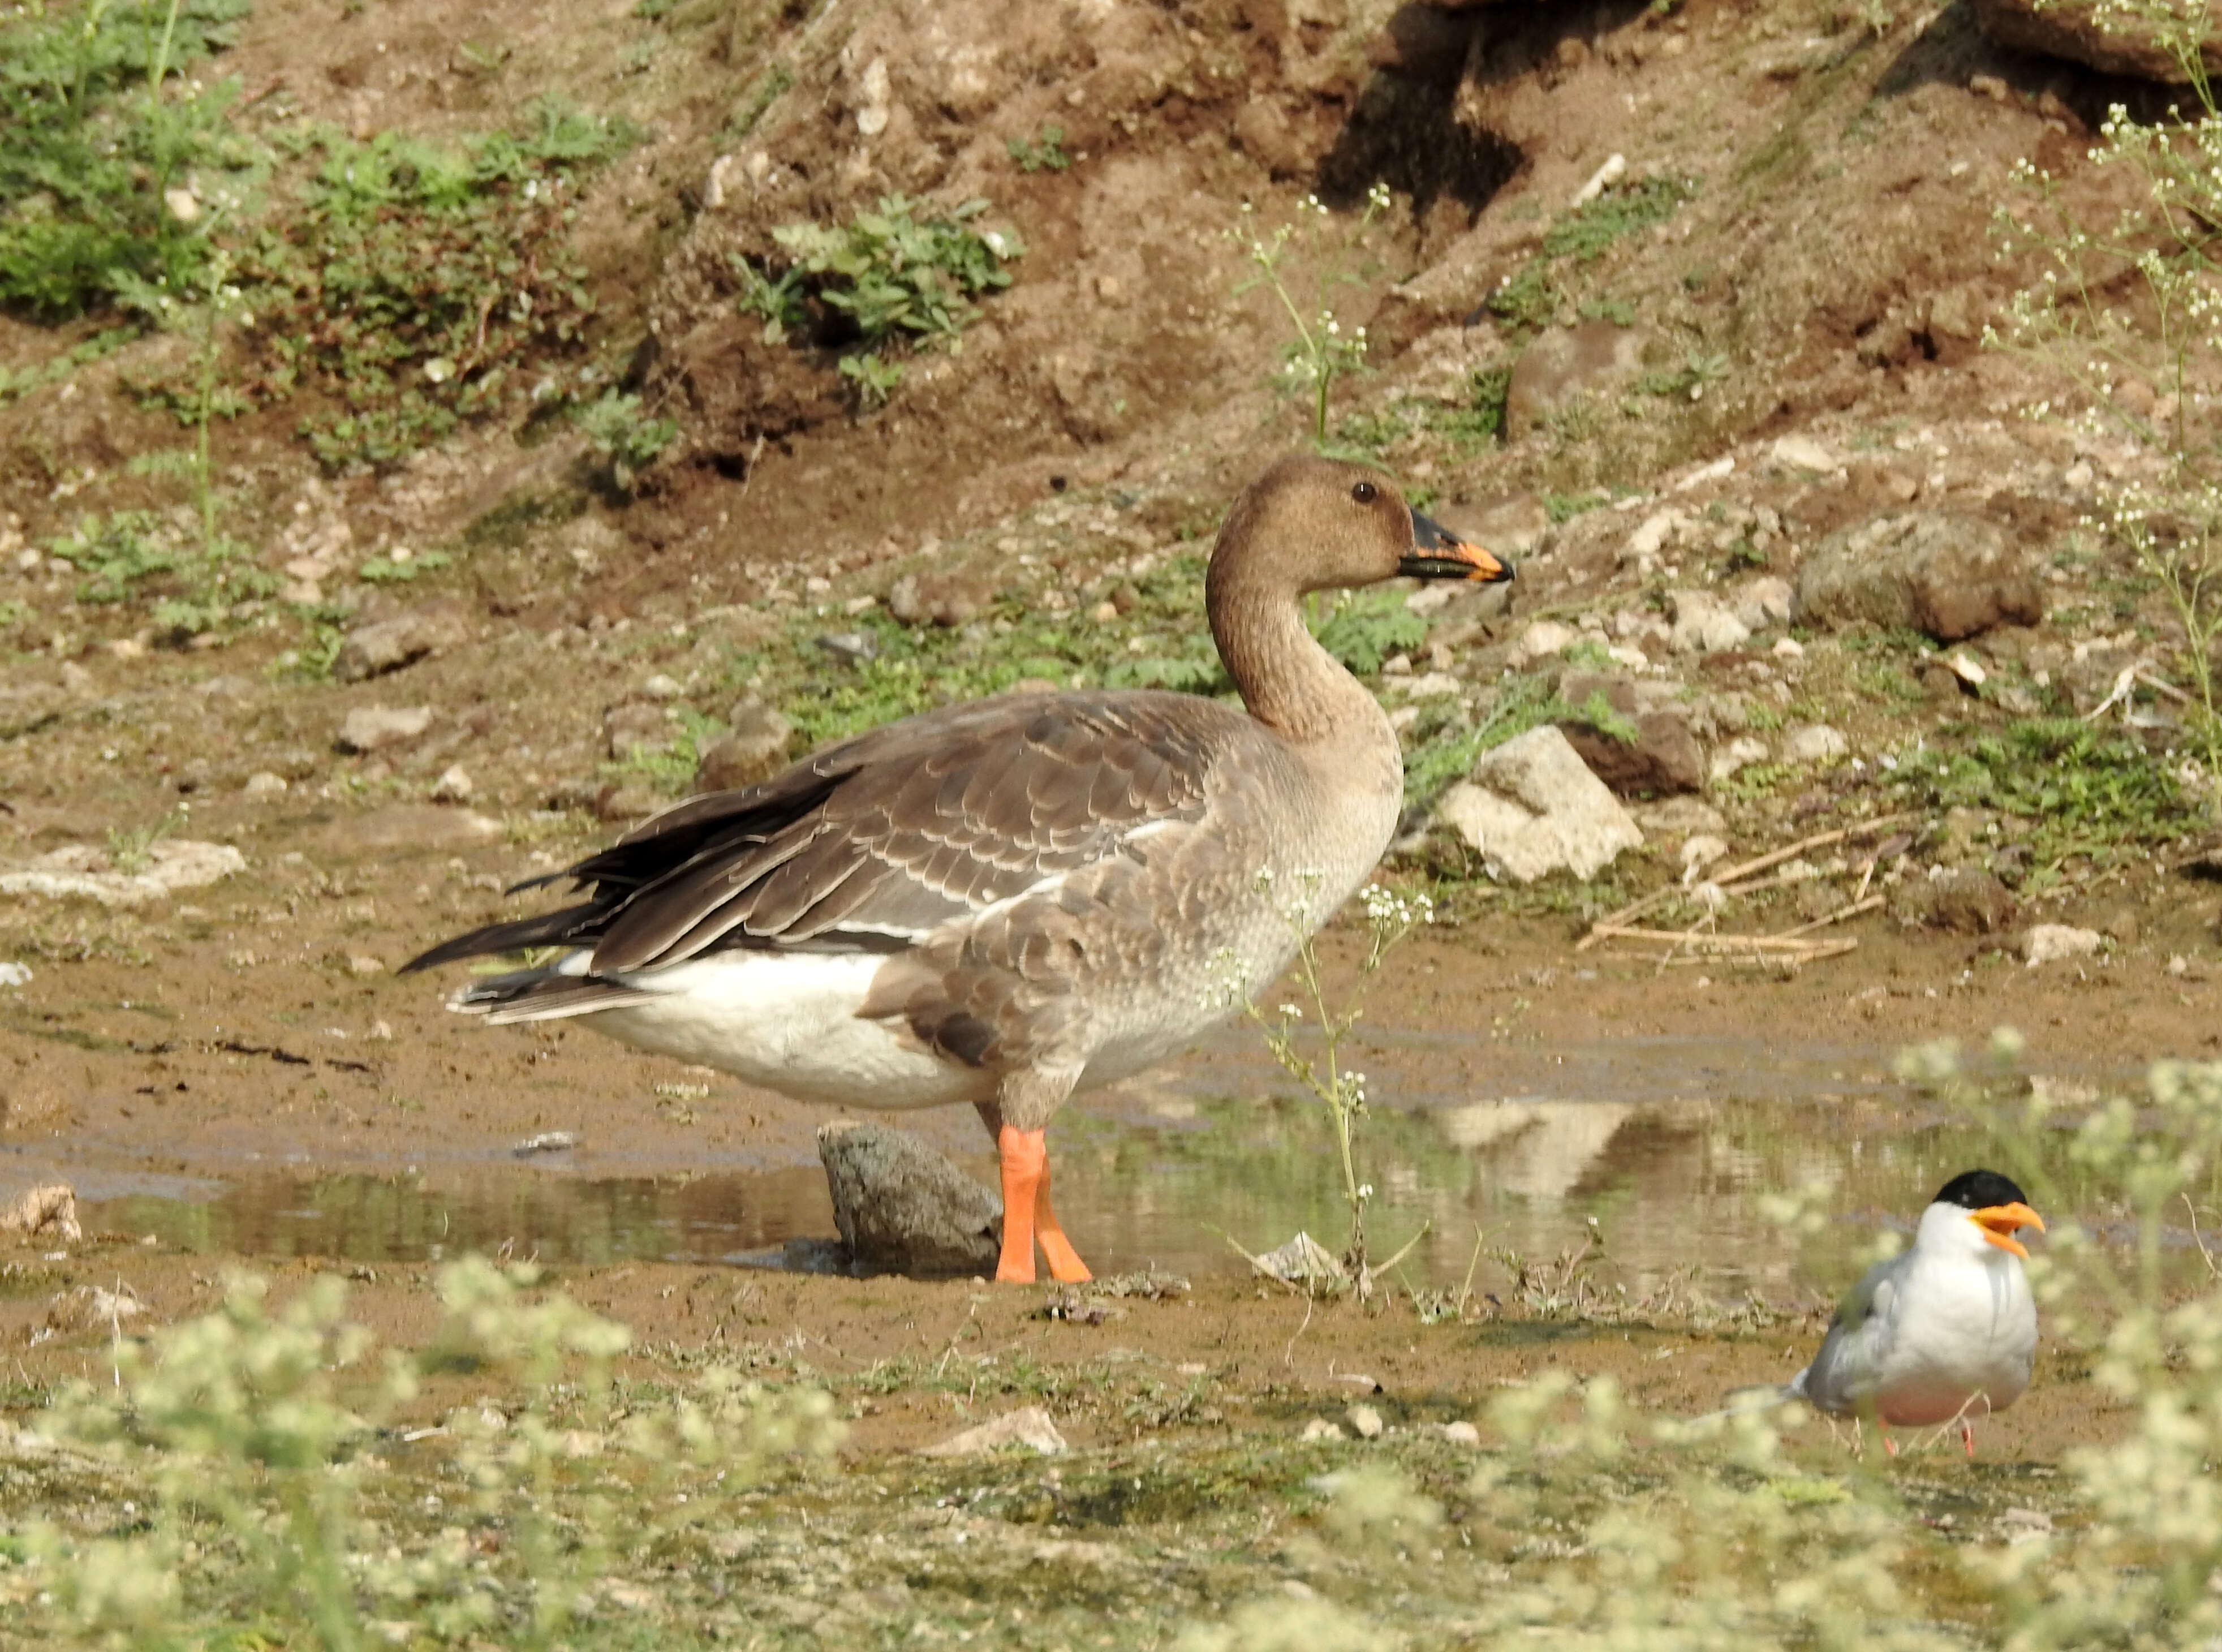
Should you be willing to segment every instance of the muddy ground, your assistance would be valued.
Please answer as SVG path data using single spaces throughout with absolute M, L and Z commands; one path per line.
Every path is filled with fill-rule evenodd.
M 1396 206 L 1334 293 L 1373 355 L 1344 392 L 1372 457 L 1460 515 L 1528 524 L 1511 609 L 1441 615 L 1416 668 L 1457 677 L 1471 707 L 1521 668 L 1526 626 L 1600 615 L 1699 714 L 1708 746 L 1823 717 L 1849 737 L 1847 762 L 1704 786 L 1734 859 L 1907 805 L 1866 763 L 2005 727 L 2005 702 L 1962 694 L 1931 638 L 1675 655 L 1648 625 L 1681 584 L 1791 576 L 1814 543 L 1880 511 L 1968 512 L 2007 531 L 2043 575 L 2049 608 L 1968 644 L 2002 683 L 2058 685 L 2057 713 L 2112 726 L 2111 683 L 2171 635 L 2150 589 L 2076 532 L 2093 470 L 2131 464 L 2119 438 L 2025 424 L 2017 417 L 2050 382 L 1979 329 L 2031 266 L 1980 231 L 2019 158 L 2062 168 L 2071 198 L 2108 196 L 2076 161 L 2115 96 L 2150 95 L 1989 45 L 1963 3 L 1892 14 L 1880 30 L 1802 0 L 1443 9 L 1202 5 L 459 8 L 448 0 L 259 7 L 227 72 L 272 91 L 242 122 L 328 119 L 359 133 L 480 130 L 553 86 L 646 135 L 586 189 L 575 234 L 601 304 L 589 359 L 677 419 L 682 434 L 628 499 L 568 430 L 522 407 L 382 471 L 327 472 L 297 439 L 302 405 L 266 406 L 215 429 L 228 531 L 318 587 L 187 638 L 162 631 L 143 605 L 82 602 L 42 548 L 83 513 L 179 499 L 129 462 L 179 439 L 118 374 L 173 342 L 156 336 L 0 406 L 0 860 L 125 873 L 166 842 L 229 845 L 242 859 L 217 880 L 110 905 L 83 894 L 0 895 L 0 1175 L 73 1183 L 92 1230 L 81 1244 L 35 1238 L 0 1272 L 0 1341 L 28 1416 L 50 1383 L 107 1371 L 116 1327 L 53 1316 L 77 1285 L 119 1285 L 169 1322 L 211 1306 L 234 1264 L 292 1285 L 320 1268 L 354 1279 L 355 1304 L 404 1343 L 433 1323 L 430 1261 L 468 1213 L 470 1242 L 559 1257 L 558 1278 L 634 1331 L 641 1369 L 730 1347 L 833 1385 L 851 1462 L 906 1473 L 901 1454 L 1013 1405 L 1045 1400 L 1074 1447 L 1124 1471 L 1375 1407 L 1407 1443 L 1545 1367 L 1612 1376 L 1646 1409 L 1689 1413 L 1742 1383 L 1779 1380 L 1876 1232 L 2009 1131 L 2009 1104 L 1955 1121 L 1888 1076 L 1904 1046 L 2013 1026 L 2051 1082 L 2131 1083 L 2147 1062 L 2222 1052 L 2215 886 L 2194 810 L 2054 845 L 2031 863 L 2031 821 L 1920 801 L 1876 889 L 1993 864 L 2013 882 L 2011 915 L 1961 933 L 1867 910 L 1832 929 L 1857 949 L 1792 969 L 1662 967 L 1611 945 L 1576 949 L 1597 916 L 1677 880 L 1685 829 L 1578 883 L 1509 889 L 1436 835 L 1384 875 L 1435 890 L 1446 920 L 1392 954 L 1357 1036 L 1397 1177 L 1375 1206 L 1378 1234 L 1434 1224 L 1408 1271 L 1380 1300 L 1311 1303 L 1248 1276 L 1229 1236 L 1261 1249 L 1306 1222 L 1332 1238 L 1333 1191 L 1308 1122 L 1238 1028 L 1164 1075 L 1083 1101 L 1053 1134 L 1061 1203 L 1083 1255 L 1131 1278 L 1153 1263 L 1189 1287 L 1100 1298 L 1101 1312 L 1045 1317 L 1051 1289 L 822 1277 L 727 1262 L 832 1232 L 813 1133 L 824 1115 L 718 1076 L 650 1060 L 573 1027 L 486 1031 L 443 1008 L 451 983 L 395 971 L 455 931 L 530 908 L 507 885 L 568 864 L 688 788 L 679 717 L 833 675 L 813 637 L 885 616 L 904 574 L 951 574 L 981 619 L 1059 614 L 1076 676 L 1142 624 L 1112 600 L 1200 548 L 1244 481 L 1304 444 L 1301 405 L 1275 386 L 1283 319 L 1227 234 L 1259 220 L 1296 221 L 1315 190 L 1352 226 L 1365 183 L 1391 185 Z M 989 198 L 1029 250 L 960 351 L 913 358 L 903 389 L 877 413 L 848 399 L 831 351 L 774 350 L 731 287 L 732 255 L 762 256 L 781 223 L 834 218 L 897 192 Z M 1553 324 L 1633 315 L 1654 374 L 1694 362 L 1694 394 L 1622 396 L 1505 441 L 1428 423 L 1470 410 L 1475 377 L 1510 367 L 1528 337 L 1486 303 L 1610 154 L 1693 184 L 1677 216 L 1562 269 Z M 2042 1498 L 2062 1453 L 2123 1426 L 2087 1352 L 2047 1343 L 2032 1393 L 1983 1435 L 1985 1507 Z M 1779 524 L 1723 563 L 1701 546 L 1684 575 L 1616 554 L 1654 506 Z M 318 639 L 428 614 L 438 641 L 413 660 L 354 682 L 313 669 Z M 1784 1244 L 1754 1201 L 1809 1174 L 1833 1178 L 1837 1226 L 1803 1247 Z M 1727 916 L 1773 929 L 1831 912 L 1867 885 L 1861 862 Z M 0 318 L 0 365 L 53 361 L 92 323 Z M 379 705 L 432 714 L 416 738 L 375 752 L 340 749 L 347 714 Z M 2079 961 L 2024 965 L 2037 921 L 2104 932 Z M 969 1110 L 904 1121 L 986 1177 Z M 1020 172 L 1009 147 L 1062 135 L 1067 169 Z M 357 1215 L 287 1224 L 341 1177 Z M 1838 462 L 1823 474 L 1778 460 L 1786 434 Z M 625 729 L 675 742 L 662 769 L 628 756 Z M 395 548 L 442 549 L 444 568 L 398 578 Z M 1599 1215 L 1610 1257 L 1568 1262 Z

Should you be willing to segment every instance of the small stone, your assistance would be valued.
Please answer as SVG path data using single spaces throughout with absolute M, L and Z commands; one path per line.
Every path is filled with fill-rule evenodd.
M 389 619 L 358 627 L 345 638 L 333 663 L 333 675 L 339 682 L 352 682 L 388 673 L 467 641 L 471 634 L 468 613 L 458 601 L 443 600 L 420 605 Z
M 466 770 L 459 765 L 450 765 L 440 774 L 430 789 L 430 795 L 436 802 L 462 802 L 469 800 L 474 791 L 474 783 Z
M 1903 927 L 1941 928 L 1962 933 L 1989 934 L 2004 932 L 2014 920 L 2018 910 L 2013 895 L 1993 873 L 1973 868 L 1958 868 L 1931 876 L 1907 878 L 1892 895 L 1889 909 L 1893 918 Z
M 1580 635 L 1573 627 L 1557 621 L 1538 619 L 1528 625 L 1514 646 L 1515 657 L 1525 663 L 1555 656 L 1577 640 Z
M 679 699 L 685 693 L 682 685 L 667 674 L 658 673 L 650 676 L 642 683 L 640 692 L 650 700 L 668 700 Z
M 876 658 L 879 651 L 877 642 L 868 631 L 849 631 L 821 635 L 816 639 L 817 646 L 848 663 L 861 663 Z
M 1744 767 L 1769 761 L 1773 753 L 1766 742 L 1752 736 L 1742 736 L 1736 738 L 1715 752 L 1709 769 L 1709 779 L 1717 782 L 1729 778 Z
M 1437 698 L 1457 695 L 1463 693 L 1466 685 L 1459 678 L 1448 673 L 1437 671 L 1405 678 L 1397 686 L 1409 699 Z
M 1677 591 L 1667 594 L 1673 620 L 1670 645 L 1678 652 L 1715 653 L 1739 648 L 1750 639 L 1751 630 L 1738 615 L 1710 592 Z
M 285 794 L 289 788 L 289 783 L 285 777 L 273 772 L 263 770 L 250 775 L 242 786 L 243 795 L 252 798 L 267 798 Z
M 1794 638 L 1786 636 L 1777 639 L 1770 650 L 1775 656 L 1786 660 L 1802 659 L 1806 651 L 1803 644 Z
M 423 736 L 431 725 L 433 713 L 429 707 L 391 708 L 377 706 L 356 708 L 346 714 L 337 744 L 343 752 L 367 754 L 408 744 Z
M 695 779 L 697 791 L 733 790 L 758 784 L 786 767 L 793 736 L 793 725 L 784 715 L 752 695 L 737 703 L 729 717 L 731 732 L 701 754 Z
M 115 1335 L 122 1325 L 145 1314 L 145 1305 L 127 1285 L 112 1291 L 97 1285 L 80 1285 L 55 1296 L 49 1303 L 45 1318 L 46 1329 L 60 1335 L 99 1331 Z
M 1350 1406 L 1346 1414 L 1352 1429 L 1360 1439 L 1371 1440 L 1379 1438 L 1384 1431 L 1384 1423 L 1378 1411 L 1371 1406 L 1360 1404 Z
M 622 763 L 640 750 L 656 751 L 667 746 L 671 738 L 672 719 L 667 707 L 651 702 L 629 701 L 606 707 L 603 714 L 606 746 L 610 758 Z
M 1300 1441 L 1306 1443 L 1341 1440 L 1346 1437 L 1341 1427 L 1332 1420 L 1314 1416 L 1307 1421 L 1299 1435 Z
M 1802 763 L 1831 762 L 1849 755 L 1849 744 L 1846 737 L 1839 731 L 1827 725 L 1809 725 L 1791 732 L 1784 739 L 1782 752 L 1787 761 Z
M 581 1137 L 574 1132 L 557 1130 L 540 1133 L 518 1141 L 511 1149 L 514 1157 L 522 1158 L 573 1150 L 581 1145 Z
M 18 988 L 28 984 L 35 977 L 29 966 L 16 961 L 0 961 L 0 987 Z
M 72 1242 L 83 1237 L 74 1191 L 69 1184 L 57 1181 L 37 1181 L 0 1197 L 0 1232 L 37 1237 L 47 1236 Z
M 1753 579 L 1733 594 L 1734 612 L 1751 632 L 1790 622 L 1794 594 L 1789 581 L 1770 575 Z
M 1443 1439 L 1447 1442 L 1462 1446 L 1477 1447 L 1480 1444 L 1481 1436 L 1476 1425 L 1466 1420 L 1456 1420 L 1444 1425 L 1441 1431 Z
M 1726 820 L 1718 809 L 1696 797 L 1681 796 L 1638 809 L 1635 816 L 1644 831 L 1672 837 L 1687 837 L 1704 834 L 1722 835 L 1726 832 Z
M 2098 931 L 2064 925 L 2041 924 L 2031 927 L 2024 939 L 2023 948 L 2027 967 L 2034 969 L 2043 964 L 2096 956 L 2105 941 Z
M 992 1421 L 962 1431 L 922 1450 L 920 1454 L 934 1457 L 954 1457 L 976 1455 L 1005 1449 L 1024 1448 L 1042 1455 L 1060 1454 L 1069 1448 L 1046 1410 L 1037 1406 L 1016 1410 Z
M 933 1148 L 911 1134 L 881 1124 L 836 1121 L 819 1129 L 818 1145 L 842 1239 L 857 1259 L 869 1266 L 913 1274 L 963 1275 L 992 1273 L 999 1258 L 1001 1221 L 1001 1202 Z
M 1120 616 L 1120 610 L 1113 601 L 1107 600 L 1098 603 L 1090 612 L 1090 619 L 1098 625 L 1114 623 Z
M 1842 468 L 1842 462 L 1820 443 L 1809 437 L 1792 434 L 1779 437 L 1771 445 L 1770 456 L 1775 463 L 1786 468 L 1808 472 L 1817 474 L 1826 474 Z
M 1725 840 L 1716 835 L 1701 833 L 1685 839 L 1679 852 L 1685 884 L 1692 880 L 1695 874 L 1721 859 L 1729 852 L 1729 846 Z
M 385 973 L 386 966 L 380 959 L 367 954 L 357 954 L 348 957 L 348 964 L 349 974 L 359 978 L 373 977 Z

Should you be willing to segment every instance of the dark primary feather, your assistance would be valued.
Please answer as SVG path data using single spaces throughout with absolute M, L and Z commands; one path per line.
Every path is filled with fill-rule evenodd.
M 663 966 L 725 947 L 897 951 L 942 925 L 1117 852 L 1125 834 L 1149 822 L 1200 820 L 1210 770 L 1230 744 L 1262 738 L 1242 712 L 1189 695 L 1137 692 L 1014 694 L 928 713 L 869 732 L 818 754 L 759 786 L 691 800 L 660 814 L 566 873 L 590 898 L 556 913 L 488 927 L 442 944 L 404 967 L 413 970 L 470 955 L 543 945 L 593 945 L 594 975 Z

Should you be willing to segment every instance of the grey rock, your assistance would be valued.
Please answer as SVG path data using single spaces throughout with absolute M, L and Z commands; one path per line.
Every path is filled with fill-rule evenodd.
M 1717 653 L 1741 647 L 1750 639 L 1751 631 L 1734 609 L 1710 593 L 1701 591 L 1676 591 L 1667 594 L 1673 618 L 1671 645 L 1678 652 Z
M 1824 723 L 1802 726 L 1788 733 L 1783 741 L 1782 754 L 1786 761 L 1803 763 L 1831 762 L 1849 755 L 1850 744 L 1840 731 Z
M 1999 878 L 1988 871 L 1971 868 L 1952 869 L 1933 877 L 1911 877 L 1899 886 L 1888 902 L 1891 914 L 1903 927 L 1944 929 L 1966 933 L 1994 934 L 2010 928 L 2018 911 L 2015 898 Z
M 614 761 L 623 762 L 639 749 L 659 750 L 671 740 L 671 719 L 668 711 L 661 705 L 640 701 L 626 701 L 606 708 L 602 717 L 607 755 Z
M 2078 62 L 2100 72 L 2175 85 L 2188 84 L 2181 63 L 2158 42 L 2153 28 L 2118 17 L 2102 26 L 2095 0 L 1974 0 L 1974 11 L 1980 29 L 1998 43 L 2017 50 Z M 2208 77 L 2222 77 L 2222 3 L 2210 2 L 2200 53 Z
M 449 600 L 417 606 L 389 619 L 357 627 L 344 639 L 334 663 L 333 674 L 340 682 L 356 682 L 388 673 L 469 639 L 468 619 L 461 605 Z
M 1862 620 L 1881 627 L 1918 629 L 1939 641 L 1957 641 L 2006 624 L 2036 625 L 2043 619 L 2043 597 L 2038 583 L 1999 526 L 1980 518 L 1952 513 L 1918 512 L 1879 516 L 1831 534 L 1815 548 L 1798 570 L 1794 595 L 1795 617 L 1800 624 L 1829 629 Z
M 787 764 L 794 732 L 792 724 L 781 713 L 752 696 L 739 701 L 731 714 L 731 732 L 702 753 L 694 780 L 700 792 L 736 789 L 758 783 L 782 769 Z
M 856 631 L 821 635 L 815 640 L 819 648 L 848 663 L 857 664 L 876 658 L 879 651 L 877 641 L 868 631 Z
M 376 706 L 352 709 L 343 720 L 337 743 L 341 751 L 366 754 L 409 744 L 422 737 L 430 727 L 433 713 L 429 707 L 393 708 Z
M 1641 846 L 1643 834 L 1606 786 L 1591 771 L 1558 727 L 1547 725 L 1531 731 L 1484 755 L 1467 780 L 1451 788 L 1439 804 L 1439 816 L 1503 875 L 1522 884 L 1563 869 L 1586 879 L 1608 864 L 1623 850 Z
M 998 1260 L 1001 1222 L 1001 1201 L 920 1139 L 906 1132 L 875 1123 L 836 1121 L 819 1128 L 817 1140 L 842 1238 L 857 1259 L 875 1266 L 915 1274 L 992 1274 Z
M 1507 437 L 1516 442 L 1533 431 L 1548 415 L 1625 380 L 1641 365 L 1645 339 L 1641 331 L 1599 319 L 1584 322 L 1572 329 L 1547 328 L 1528 344 L 1514 364 L 1508 389 L 1505 416 Z
M 1719 810 L 1693 796 L 1679 796 L 1635 811 L 1635 818 L 1643 830 L 1669 837 L 1718 836 L 1726 833 L 1726 820 Z
M 2094 957 L 2100 952 L 2105 939 L 2097 930 L 2058 924 L 2034 924 L 2023 939 L 2023 952 L 2027 967 L 2034 969 L 2046 964 Z
M 45 1319 L 46 1329 L 58 1335 L 67 1335 L 98 1331 L 113 1336 L 120 1333 L 122 1325 L 146 1314 L 146 1306 L 129 1286 L 119 1281 L 114 1291 L 97 1285 L 81 1285 L 58 1294 L 49 1301 Z

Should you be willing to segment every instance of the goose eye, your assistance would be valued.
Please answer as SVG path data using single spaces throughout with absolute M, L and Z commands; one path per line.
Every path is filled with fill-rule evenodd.
M 1378 498 L 1378 488 L 1369 481 L 1361 481 L 1354 484 L 1351 491 L 1351 497 L 1360 505 L 1370 505 Z

